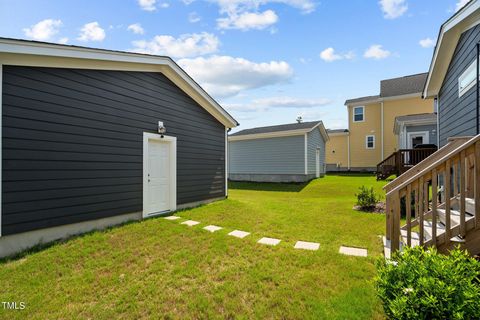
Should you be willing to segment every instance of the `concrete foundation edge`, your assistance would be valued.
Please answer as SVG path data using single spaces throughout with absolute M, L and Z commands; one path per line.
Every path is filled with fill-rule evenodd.
M 77 235 L 96 230 L 100 230 L 127 222 L 134 221 L 142 219 L 142 211 L 110 217 L 54 227 L 37 230 L 16 234 L 4 236 L 0 237 L 0 258 L 8 257 L 21 252 L 38 245 L 45 244 Z M 190 208 L 220 200 L 226 199 L 224 197 L 178 205 L 177 210 Z M 171 215 L 171 212 L 156 216 L 162 216 Z

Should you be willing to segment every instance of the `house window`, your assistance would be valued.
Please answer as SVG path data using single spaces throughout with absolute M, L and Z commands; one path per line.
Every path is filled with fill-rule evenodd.
M 375 147 L 375 136 L 373 135 L 367 135 L 366 138 L 366 148 L 369 149 L 374 149 Z
M 364 120 L 364 106 L 360 106 L 358 107 L 354 107 L 353 110 L 353 122 L 363 122 Z
M 476 61 L 474 61 L 460 76 L 458 79 L 458 83 L 459 97 L 460 97 L 465 94 L 468 90 L 475 86 L 476 70 Z

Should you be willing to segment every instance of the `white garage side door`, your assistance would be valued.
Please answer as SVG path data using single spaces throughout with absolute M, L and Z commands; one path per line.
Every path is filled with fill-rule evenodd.
M 143 194 L 143 216 L 146 217 L 171 211 L 176 210 L 176 139 L 173 137 L 164 137 L 162 138 L 158 135 L 152 134 L 148 134 L 144 139 L 144 181 L 143 185 L 144 189 Z

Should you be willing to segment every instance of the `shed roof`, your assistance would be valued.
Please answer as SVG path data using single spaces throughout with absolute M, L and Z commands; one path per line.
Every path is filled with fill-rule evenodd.
M 273 137 L 286 136 L 297 135 L 307 133 L 318 127 L 321 133 L 325 140 L 328 140 L 328 134 L 324 126 L 322 121 L 317 120 L 317 121 L 304 122 L 298 123 L 293 123 L 277 125 L 260 127 L 245 129 L 228 136 L 234 140 L 251 139 Z
M 98 69 L 138 71 L 161 72 L 221 123 L 230 128 L 238 126 L 238 122 L 173 60 L 169 57 L 85 47 L 44 42 L 0 37 L 0 52 L 2 64 L 17 64 L 30 66 Z

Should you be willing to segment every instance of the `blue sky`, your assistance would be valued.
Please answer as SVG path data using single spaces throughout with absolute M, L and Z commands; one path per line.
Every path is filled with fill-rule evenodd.
M 347 119 L 344 103 L 346 99 L 379 93 L 379 80 L 427 71 L 440 25 L 467 0 L 321 0 L 92 0 L 0 0 L 0 37 L 11 37 L 171 56 L 241 123 L 241 129 L 259 126 L 293 122 L 299 114 L 306 120 L 323 120 L 328 128 L 346 127 Z

